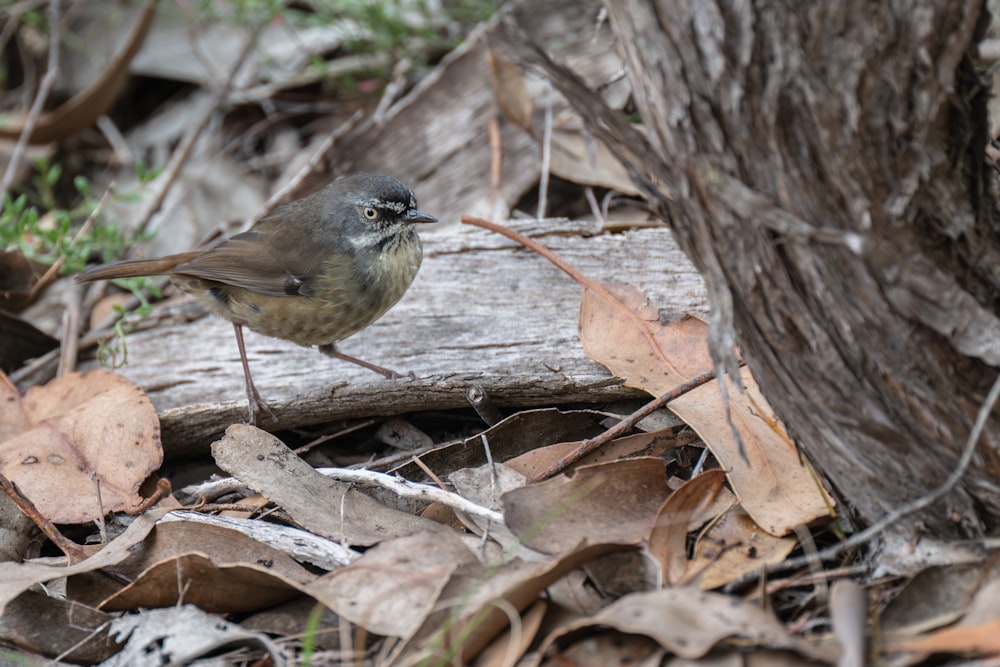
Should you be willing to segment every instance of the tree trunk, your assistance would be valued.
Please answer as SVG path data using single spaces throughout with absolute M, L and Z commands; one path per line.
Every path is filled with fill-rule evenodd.
M 937 486 L 951 473 L 1000 364 L 1000 229 L 989 192 L 992 173 L 984 168 L 987 91 L 971 59 L 989 16 L 982 0 L 902 0 L 894 3 L 838 2 L 616 0 L 605 4 L 625 58 L 647 140 L 605 109 L 553 62 L 545 65 L 559 87 L 589 121 L 594 132 L 618 151 L 706 279 L 712 304 L 713 354 L 729 369 L 735 340 L 766 396 L 809 457 L 861 519 L 872 520 Z M 977 535 L 1000 524 L 1000 433 L 995 410 L 969 472 L 957 490 L 918 518 L 937 536 Z

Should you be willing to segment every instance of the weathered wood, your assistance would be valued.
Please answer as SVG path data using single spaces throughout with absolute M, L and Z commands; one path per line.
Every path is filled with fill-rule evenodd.
M 731 342 L 737 340 L 763 391 L 805 451 L 863 519 L 875 519 L 941 483 L 953 469 L 979 407 L 1000 366 L 1000 232 L 984 162 L 986 89 L 969 58 L 988 17 L 982 0 L 938 0 L 874 5 L 867 2 L 659 2 L 629 0 L 605 3 L 625 59 L 650 143 L 639 147 L 622 121 L 602 109 L 596 96 L 567 92 L 593 129 L 627 157 L 647 192 L 677 232 L 680 244 L 704 273 L 712 303 L 716 358 L 732 361 Z M 921 520 L 935 535 L 976 535 L 1000 523 L 1000 426 L 994 418 L 981 443 L 977 461 L 957 491 L 913 520 Z M 564 92 L 574 90 L 573 78 L 549 66 Z M 913 522 L 896 527 L 909 536 Z
M 247 333 L 248 356 L 257 386 L 280 420 L 263 427 L 276 430 L 353 417 L 467 406 L 464 392 L 473 382 L 486 388 L 501 407 L 538 406 L 607 401 L 640 394 L 621 386 L 603 367 L 585 358 L 577 337 L 577 313 L 581 290 L 568 277 L 537 255 L 482 229 L 463 227 L 424 232 L 425 258 L 419 275 L 405 298 L 380 321 L 339 346 L 342 351 L 403 372 L 412 372 L 416 379 L 386 380 L 371 372 L 293 344 Z M 230 324 L 211 316 L 191 322 L 157 322 L 154 327 L 127 337 L 129 365 L 119 371 L 146 389 L 161 416 L 165 448 L 169 456 L 201 451 L 230 424 L 246 419 L 246 402 L 237 349 Z M 604 281 L 627 281 L 646 291 L 667 318 L 707 311 L 701 279 L 664 227 L 603 234 L 595 224 L 550 220 L 510 224 L 544 243 L 593 278 Z

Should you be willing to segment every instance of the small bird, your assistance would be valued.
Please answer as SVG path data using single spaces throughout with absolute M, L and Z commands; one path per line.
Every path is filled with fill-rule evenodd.
M 392 371 L 338 352 L 334 344 L 369 326 L 400 300 L 413 280 L 422 261 L 422 245 L 412 224 L 437 222 L 436 218 L 419 210 L 413 192 L 396 178 L 374 174 L 358 174 L 338 179 L 313 194 L 281 206 L 245 231 L 210 249 L 145 260 L 127 260 L 90 268 L 75 278 L 77 282 L 168 274 L 172 282 L 233 324 L 245 376 L 250 424 L 258 424 L 262 409 L 275 418 L 252 382 L 241 327 L 306 346 L 317 345 L 321 353 L 363 366 L 389 378 L 397 377 Z

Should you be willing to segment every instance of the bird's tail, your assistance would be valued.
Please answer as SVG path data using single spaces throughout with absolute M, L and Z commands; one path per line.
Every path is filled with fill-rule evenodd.
M 83 272 L 75 277 L 76 282 L 80 283 L 106 279 L 128 278 L 142 276 L 151 276 L 168 274 L 179 265 L 192 260 L 203 252 L 201 251 L 193 251 L 154 259 L 128 260 L 92 267 Z

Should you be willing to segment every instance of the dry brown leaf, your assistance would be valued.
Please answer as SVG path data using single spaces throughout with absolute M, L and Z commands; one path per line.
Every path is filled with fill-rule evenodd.
M 729 386 L 729 407 L 732 426 L 727 422 L 725 406 L 715 382 L 711 382 L 671 402 L 668 406 L 700 435 L 726 471 L 733 489 L 746 509 L 765 530 L 778 536 L 827 514 L 832 501 L 821 488 L 808 467 L 804 465 L 782 428 L 772 416 L 748 369 L 742 368 L 740 377 L 747 391 L 741 394 Z M 580 338 L 588 355 L 606 366 L 629 385 L 659 396 L 712 367 L 707 344 L 707 326 L 698 319 L 688 318 L 661 325 L 652 306 L 632 287 L 619 287 L 602 294 L 594 290 L 585 290 L 580 310 Z M 739 432 L 746 458 L 742 456 L 731 427 Z
M 530 133 L 532 126 L 532 119 L 533 103 L 520 68 L 509 60 L 501 53 L 491 48 L 486 48 L 486 54 L 491 76 L 491 83 L 496 101 L 503 116 L 509 121 L 521 127 Z
M 907 589 L 908 594 L 901 604 L 908 603 L 916 609 L 919 617 L 926 618 L 928 610 L 922 600 L 915 599 L 915 594 L 925 590 L 933 601 L 950 609 L 961 607 L 961 620 L 958 624 L 914 637 L 900 637 L 900 629 L 895 629 L 886 641 L 886 650 L 918 653 L 908 664 L 913 664 L 924 653 L 946 653 L 967 656 L 988 655 L 1000 651 L 1000 610 L 996 601 L 1000 598 L 1000 579 L 996 573 L 998 565 L 989 561 L 974 568 L 967 568 L 960 565 L 932 570 L 934 576 L 921 578 L 925 580 L 914 590 Z M 884 615 L 898 628 L 903 615 L 897 608 L 895 615 Z M 919 625 L 911 621 L 903 631 L 910 630 Z M 942 590 L 950 584 L 950 590 Z M 972 600 L 967 599 L 972 592 Z
M 882 611 L 879 620 L 881 631 L 891 637 L 913 637 L 955 623 L 968 612 L 970 602 L 976 593 L 986 587 L 988 582 L 1000 575 L 1000 563 L 984 563 L 980 557 L 973 563 L 954 562 L 948 565 L 928 567 L 911 578 Z
M 538 600 L 522 613 L 516 631 L 508 630 L 495 639 L 480 653 L 475 662 L 475 667 L 514 667 L 525 653 L 537 634 L 540 628 L 548 607 L 545 601 Z
M 494 567 L 470 564 L 456 570 L 439 596 L 436 611 L 427 618 L 421 628 L 412 638 L 397 664 L 438 664 L 439 659 L 455 650 L 467 664 L 500 633 L 509 627 L 512 613 L 516 614 L 536 601 L 544 590 L 573 571 L 607 555 L 634 549 L 631 545 L 613 544 L 593 544 L 576 548 L 550 562 L 540 563 L 510 562 Z M 421 663 L 408 653 L 416 650 L 426 661 Z
M 670 588 L 647 592 L 633 593 L 614 602 L 597 615 L 574 622 L 551 634 L 539 649 L 540 654 L 547 654 L 577 632 L 589 628 L 611 627 L 628 634 L 644 635 L 652 638 L 669 651 L 683 658 L 692 659 L 700 658 L 729 638 L 737 638 L 741 646 L 754 646 L 789 649 L 809 657 L 830 659 L 830 651 L 805 642 L 789 634 L 779 620 L 756 604 L 731 596 L 702 592 L 688 588 Z
M 54 565 L 30 562 L 20 563 L 0 563 L 0 612 L 13 599 L 34 585 L 73 575 L 111 567 L 121 562 L 130 556 L 134 548 L 143 541 L 166 510 L 153 509 L 136 518 L 124 532 L 99 551 L 82 562 L 67 566 L 62 558 Z
M 504 464 L 486 464 L 477 468 L 464 468 L 456 471 L 447 476 L 447 480 L 453 485 L 456 492 L 463 497 L 481 506 L 493 509 L 500 509 L 500 498 L 502 494 L 525 485 L 527 481 L 523 475 Z
M 32 288 L 37 281 L 35 271 L 31 263 L 20 249 L 8 250 L 0 249 L 0 307 L 9 312 L 19 312 L 29 302 L 29 298 Z
M 689 523 L 691 531 L 701 528 L 710 521 L 716 520 L 738 504 L 737 498 L 727 486 L 722 486 L 718 491 L 712 501 L 706 505 L 697 508 Z M 676 489 L 681 485 L 676 483 L 685 481 L 673 478 L 667 481 L 671 488 Z
M 659 667 L 666 653 L 656 642 L 645 636 L 624 634 L 613 630 L 590 634 L 583 640 L 571 643 L 550 655 L 545 656 L 547 662 L 541 663 L 553 667 L 567 665 L 574 667 L 607 667 L 611 665 L 623 665 L 641 667 Z M 689 663 L 683 667 L 702 667 L 700 664 L 696 666 Z
M 212 444 L 212 455 L 220 467 L 284 509 L 303 527 L 318 534 L 353 545 L 370 545 L 388 538 L 412 534 L 439 527 L 435 523 L 385 506 L 346 483 L 334 481 L 317 472 L 274 436 L 252 426 L 236 424 L 228 428 L 224 437 Z
M 670 428 L 659 431 L 635 434 L 616 439 L 581 459 L 578 465 L 586 465 L 620 459 L 641 454 L 656 457 L 661 455 L 672 447 L 689 444 L 690 440 L 686 438 L 679 438 L 676 429 Z M 565 456 L 573 452 L 580 445 L 580 441 L 559 443 L 533 449 L 505 462 L 507 466 L 519 472 L 530 480 L 549 468 Z
M 1000 618 L 982 624 L 973 626 L 955 626 L 936 631 L 914 639 L 891 641 L 887 642 L 884 648 L 890 651 L 900 651 L 922 653 L 943 653 L 967 656 L 990 655 L 1000 652 Z
M 301 582 L 286 579 L 272 568 L 271 564 L 252 564 L 245 562 L 221 563 L 204 553 L 190 552 L 159 562 L 140 574 L 136 580 L 100 605 L 100 609 L 111 611 L 127 611 L 149 608 L 171 607 L 182 601 L 196 606 L 210 613 L 239 613 L 259 610 L 287 601 L 299 593 Z M 304 569 L 298 577 L 306 578 Z M 288 557 L 274 550 L 275 555 Z
M 631 196 L 639 196 L 640 192 L 616 153 L 604 143 L 589 133 L 577 117 L 573 116 L 568 122 L 557 122 L 552 134 L 551 167 L 552 173 L 568 181 L 584 185 L 609 189 Z
M 583 615 L 590 615 L 596 613 L 606 605 L 608 601 L 641 590 L 652 590 L 658 588 L 662 583 L 658 565 L 646 553 L 639 550 L 612 554 L 588 563 L 583 569 L 587 581 L 573 582 L 578 588 L 569 592 L 573 595 L 558 602 Z M 549 594 L 555 601 L 558 591 L 550 589 Z M 556 586 L 570 581 L 572 577 L 567 577 Z
M 663 502 L 669 496 L 663 459 L 643 457 L 581 467 L 541 483 L 513 490 L 503 495 L 502 501 L 506 526 L 530 548 L 549 554 L 565 553 L 583 542 L 608 542 L 637 544 L 646 537 Z
M 30 323 L 14 315 L 0 311 L 0 372 L 11 372 L 22 367 L 27 360 L 38 358 L 59 347 L 59 341 L 47 334 Z M 0 289 L 0 295 L 5 293 Z
M 108 611 L 170 606 L 182 601 L 212 612 L 244 612 L 269 607 L 293 597 L 303 585 L 313 580 L 314 576 L 286 554 L 234 530 L 193 521 L 176 521 L 160 523 L 148 540 L 125 561 L 110 568 L 100 576 L 85 574 L 70 578 L 67 583 L 67 596 Z M 133 582 L 123 588 L 120 579 Z
M 97 370 L 85 374 L 73 373 L 56 379 L 46 385 L 29 388 L 22 398 L 6 376 L 0 376 L 0 471 L 15 483 L 44 516 L 56 523 L 84 523 L 111 512 L 133 510 L 144 501 L 138 494 L 140 485 L 160 465 L 163 456 L 157 415 L 149 399 L 139 387 L 123 377 L 109 372 Z
M 701 590 L 709 590 L 723 586 L 765 566 L 782 562 L 796 545 L 797 540 L 791 537 L 776 537 L 764 531 L 740 507 L 733 507 L 696 542 L 694 559 L 689 563 L 687 581 L 696 581 Z
M 476 557 L 454 531 L 442 530 L 425 532 L 384 542 L 369 550 L 355 563 L 321 577 L 306 587 L 306 592 L 346 619 L 377 634 L 396 637 L 409 637 L 419 628 L 438 600 L 439 595 L 455 570 L 463 565 L 478 563 Z
M 723 471 L 716 469 L 705 472 L 686 482 L 673 492 L 665 501 L 659 511 L 648 539 L 650 552 L 659 564 L 664 585 L 672 585 L 680 582 L 688 568 L 687 549 L 687 535 L 697 511 L 710 505 L 722 487 L 725 477 Z
M 43 656 L 59 656 L 67 662 L 58 664 L 74 664 L 91 665 L 108 659 L 119 651 L 119 647 L 109 636 L 108 627 L 114 617 L 76 602 L 34 591 L 27 591 L 7 604 L 0 620 L 0 640 L 4 645 L 3 665 L 12 667 L 19 664 L 8 651 L 10 644 Z

